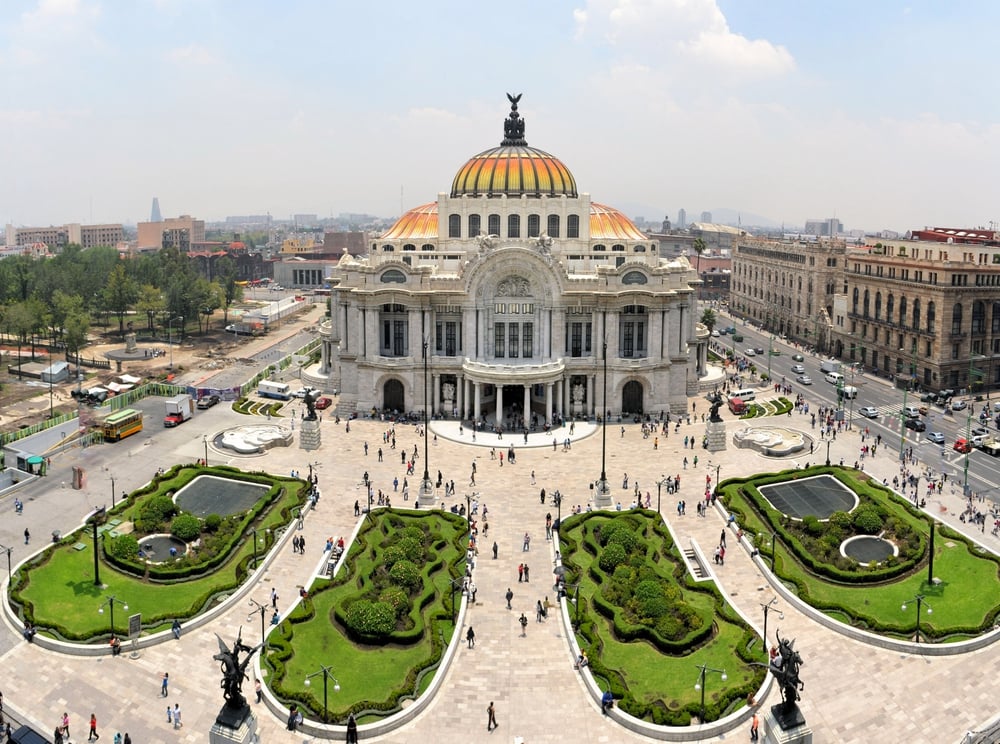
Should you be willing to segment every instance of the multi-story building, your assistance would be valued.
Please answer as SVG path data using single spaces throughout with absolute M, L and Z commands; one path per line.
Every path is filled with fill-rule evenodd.
M 458 169 L 449 192 L 404 214 L 385 234 L 371 240 L 367 256 L 343 255 L 334 274 L 330 320 L 320 328 L 324 338 L 322 370 L 330 387 L 340 388 L 340 410 L 421 410 L 428 395 L 430 410 L 517 427 L 553 419 L 554 414 L 593 416 L 603 409 L 630 414 L 684 412 L 705 362 L 707 332 L 697 324 L 698 310 L 691 283 L 697 281 L 688 259 L 661 260 L 655 243 L 620 212 L 578 192 L 574 175 L 558 158 L 527 145 L 516 97 L 504 125 L 503 143 L 470 158 Z
M 844 259 L 847 247 L 843 241 L 773 241 L 743 236 L 733 250 L 730 301 L 730 310 L 738 316 L 754 320 L 767 330 L 825 350 L 829 342 L 835 294 L 843 281 Z
M 879 242 L 848 251 L 844 279 L 844 297 L 835 318 L 833 353 L 901 382 L 912 380 L 921 389 L 994 389 L 1000 381 L 1000 303 L 1000 236 L 993 234 L 987 239 L 977 239 L 968 243 L 903 240 Z
M 836 237 L 844 232 L 843 224 L 838 218 L 828 218 L 821 220 L 817 219 L 807 220 L 804 227 L 803 232 L 808 235 L 813 235 L 823 237 Z
M 139 250 L 150 249 L 157 249 L 174 247 L 184 252 L 190 250 L 193 244 L 206 243 L 204 220 L 195 219 L 188 215 L 183 215 L 176 218 L 168 218 L 160 222 L 138 222 L 138 235 L 137 246 Z
M 124 240 L 124 230 L 121 224 L 82 225 L 76 222 L 59 226 L 39 227 L 21 227 L 7 226 L 7 245 L 22 247 L 44 242 L 54 253 L 69 244 L 77 244 L 85 248 L 104 246 L 115 247 Z

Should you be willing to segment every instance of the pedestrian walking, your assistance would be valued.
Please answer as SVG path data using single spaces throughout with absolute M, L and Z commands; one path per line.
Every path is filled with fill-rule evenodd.
M 347 744 L 358 744 L 358 740 L 357 723 L 353 713 L 350 713 L 347 724 L 347 733 L 346 740 Z
M 173 720 L 173 712 L 172 708 L 168 704 L 166 708 L 166 715 L 168 724 L 172 724 Z
M 494 703 L 491 701 L 487 709 L 488 717 L 488 724 L 487 728 L 488 732 L 492 731 L 495 728 L 499 728 L 496 720 Z
M 30 532 L 27 526 L 24 530 L 24 541 L 25 545 L 28 545 L 30 541 Z
M 529 551 L 530 547 L 530 537 L 528 532 L 525 532 L 524 536 L 523 541 L 522 551 L 525 552 Z
M 170 673 L 164 672 L 162 676 L 161 685 L 161 697 L 168 697 L 169 674 Z
M 750 740 L 754 742 L 758 741 L 759 737 L 759 721 L 758 716 L 756 712 L 754 712 L 751 722 L 750 735 Z
M 299 553 L 302 554 L 304 553 L 305 538 L 303 536 L 299 538 Z
M 523 567 L 524 573 L 524 580 L 526 583 L 529 582 L 529 568 L 528 564 L 525 563 Z
M 173 723 L 174 729 L 178 729 L 182 727 L 181 710 L 179 706 L 179 703 L 175 703 L 173 711 Z
M 518 582 L 520 583 L 523 581 L 524 567 L 523 563 L 518 565 Z
M 275 609 L 277 609 L 278 594 L 275 588 L 272 588 L 271 595 L 270 594 L 272 606 Z
M 514 596 L 512 590 L 508 587 L 507 591 L 505 595 L 508 610 L 512 609 L 511 601 Z
M 70 737 L 70 719 L 68 715 L 68 712 L 64 712 L 61 725 L 64 737 L 67 741 Z
M 472 604 L 475 604 L 476 600 L 477 587 L 474 581 L 471 581 L 469 585 L 468 590 L 470 598 Z
M 526 630 L 528 622 L 526 615 L 522 611 L 518 622 L 520 623 L 522 630 L 521 636 L 524 637 L 526 636 Z
M 475 633 L 472 626 L 470 625 L 467 631 L 466 636 L 468 647 L 470 649 L 474 648 L 475 644 Z
M 262 685 L 260 679 L 257 679 L 254 686 L 256 698 L 256 703 L 262 703 Z
M 498 556 L 498 543 L 495 541 L 493 544 L 492 549 L 493 555 L 493 559 L 496 560 Z
M 96 714 L 92 712 L 90 719 L 89 726 L 89 730 L 88 741 L 94 741 L 99 740 L 100 736 L 97 731 L 97 721 Z

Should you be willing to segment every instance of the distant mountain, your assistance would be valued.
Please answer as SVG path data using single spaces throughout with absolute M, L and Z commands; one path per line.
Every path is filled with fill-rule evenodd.
M 767 217 L 747 212 L 726 208 L 708 209 L 712 214 L 713 222 L 720 224 L 764 227 L 765 228 L 781 228 L 781 223 Z M 614 204 L 615 207 L 631 218 L 642 217 L 658 226 L 663 219 L 664 213 L 663 208 L 657 209 L 649 205 L 626 201 Z M 698 221 L 701 210 L 687 209 L 688 223 Z M 677 208 L 672 208 L 668 216 L 672 223 L 676 227 Z
M 735 226 L 755 226 L 771 228 L 781 227 L 781 223 L 764 216 L 748 212 L 736 210 L 728 208 L 714 208 L 709 210 L 712 214 L 713 222 L 720 224 Z

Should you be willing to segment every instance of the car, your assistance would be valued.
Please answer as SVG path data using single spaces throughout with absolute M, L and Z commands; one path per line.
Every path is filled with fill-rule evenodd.
M 872 419 L 879 417 L 879 412 L 877 408 L 870 406 L 865 406 L 858 409 L 858 413 L 862 416 Z
M 305 397 L 313 388 L 307 386 L 296 391 L 292 395 L 296 398 L 301 399 Z
M 202 409 L 208 409 L 219 403 L 220 399 L 218 395 L 214 394 L 199 397 L 197 404 L 197 408 Z
M 993 408 L 994 412 L 1000 412 L 1000 401 L 997 401 L 993 403 Z
M 751 348 L 747 348 L 744 353 L 746 357 L 751 357 L 756 356 L 756 354 L 755 350 Z
M 744 338 L 742 334 L 740 334 L 734 333 L 733 338 L 734 342 L 739 343 L 744 341 Z
M 973 427 L 971 430 L 971 434 L 973 437 L 980 436 L 986 436 L 990 434 L 989 429 L 985 427 L 980 426 L 978 427 Z
M 972 437 L 970 441 L 972 446 L 977 448 L 981 446 L 990 438 L 988 434 L 982 435 L 976 435 Z
M 317 410 L 323 410 L 330 407 L 332 404 L 332 399 L 328 397 L 324 396 L 319 398 L 314 405 Z
M 952 400 L 951 403 L 951 410 L 956 411 L 965 410 L 969 404 L 964 400 Z
M 908 418 L 905 423 L 905 427 L 918 432 L 922 432 L 926 430 L 926 425 L 922 419 L 916 418 Z
M 716 338 L 720 337 L 720 333 L 718 329 L 713 329 L 711 332 L 711 336 L 715 338 Z
M 933 432 L 929 432 L 926 436 L 927 440 L 934 443 L 939 444 L 944 444 L 946 440 L 944 434 L 940 432 L 935 431 Z
M 730 335 L 734 335 L 736 333 L 736 329 L 733 325 L 723 330 L 723 332 Z
M 801 374 L 805 373 L 804 365 L 800 364 L 796 364 L 791 367 L 791 372 L 797 374 Z
M 919 399 L 921 402 L 928 403 L 934 403 L 937 397 L 936 394 L 928 392 L 921 395 Z
M 807 385 L 812 385 L 812 379 L 808 375 L 802 374 L 804 375 L 799 375 L 796 379 L 800 384 Z
M 793 361 L 799 362 L 803 362 L 805 360 L 804 359 L 803 355 L 799 354 L 794 354 L 792 357 Z
M 920 415 L 927 415 L 929 412 L 929 407 L 926 405 L 922 405 L 918 407 L 918 410 Z
M 765 353 L 764 352 L 763 348 L 759 347 L 755 347 L 754 350 L 757 355 L 762 355 Z
M 959 438 L 954 442 L 953 448 L 956 452 L 963 453 L 970 453 L 972 448 L 968 441 L 964 438 Z

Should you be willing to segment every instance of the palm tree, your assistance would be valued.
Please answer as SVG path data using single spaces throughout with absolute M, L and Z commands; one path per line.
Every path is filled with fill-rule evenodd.
M 697 256 L 696 269 L 699 280 L 701 278 L 700 269 L 700 259 L 702 254 L 707 248 L 705 241 L 700 237 L 694 239 L 693 248 Z M 700 286 L 699 288 L 699 299 L 700 297 Z

